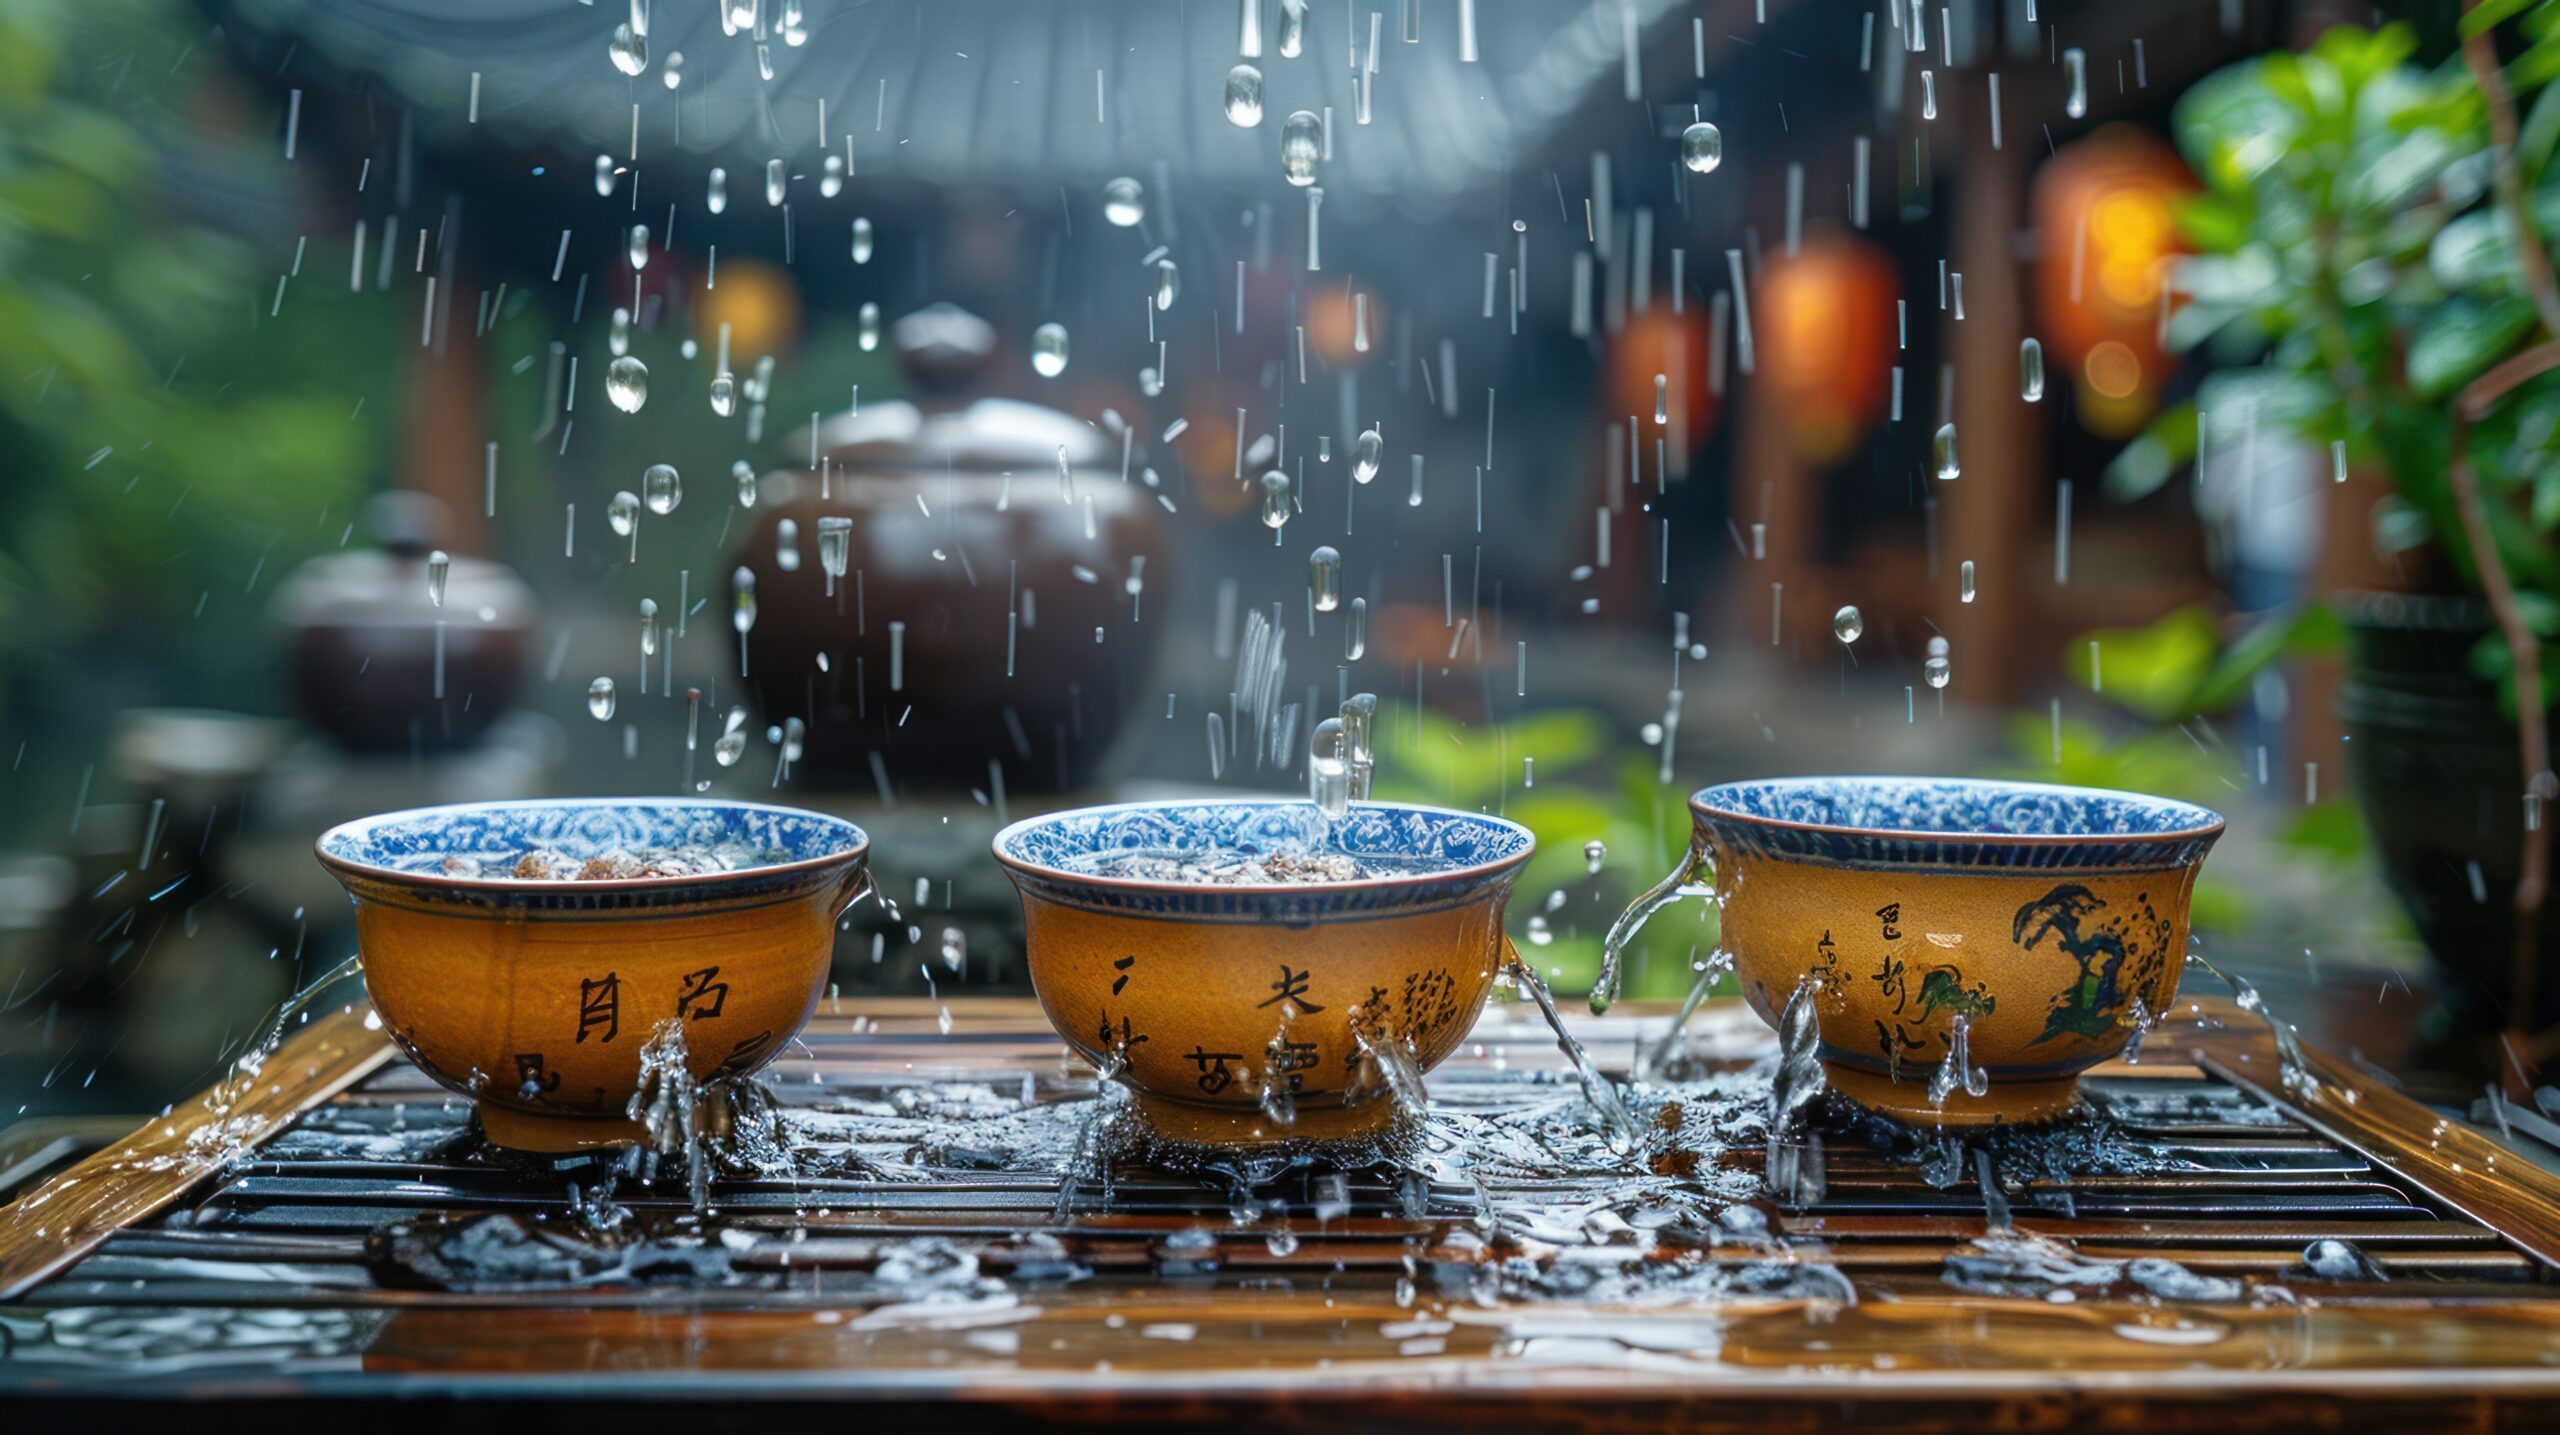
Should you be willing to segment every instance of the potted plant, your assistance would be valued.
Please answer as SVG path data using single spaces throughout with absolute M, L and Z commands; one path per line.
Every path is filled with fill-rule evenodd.
M 2179 101 L 2175 137 L 2202 185 L 2180 216 L 2195 253 L 2181 262 L 2171 342 L 2216 364 L 2194 402 L 2167 413 L 2119 459 L 2108 478 L 2118 494 L 2146 492 L 2203 447 L 2282 427 L 2329 447 L 2341 479 L 2351 465 L 2387 474 L 2392 491 L 2372 515 L 2376 543 L 2397 555 L 2414 595 L 2341 595 L 2347 637 L 2349 760 L 2386 873 L 2434 954 L 2457 976 L 2448 986 L 2463 1017 L 2524 1033 L 2528 1061 L 2560 1048 L 2560 922 L 2544 918 L 2553 798 L 2544 646 L 2560 635 L 2560 306 L 2547 235 L 2560 229 L 2560 0 L 2472 0 L 2442 61 L 2423 65 L 2410 26 L 2330 30 L 2304 52 L 2268 54 L 2208 76 Z

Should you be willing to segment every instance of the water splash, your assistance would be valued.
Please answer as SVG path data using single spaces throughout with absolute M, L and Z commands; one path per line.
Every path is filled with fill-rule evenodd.
M 1594 1015 L 1605 1013 L 1621 992 L 1625 951 L 1649 920 L 1659 912 L 1687 896 L 1714 898 L 1712 871 L 1704 848 L 1693 845 L 1675 869 L 1640 896 L 1613 922 L 1605 938 L 1600 969 L 1589 997 Z
M 1566 1026 L 1543 978 L 1526 962 L 1513 955 L 1506 968 L 1517 988 L 1529 996 L 1550 1028 L 1577 1077 L 1590 1110 L 1599 1123 L 1611 1153 L 1623 1156 L 1636 1149 L 1636 1127 L 1614 1088 Z
M 2291 1024 L 2280 1019 L 2269 1009 L 2263 997 L 2249 980 L 2225 973 L 2199 953 L 2191 950 L 2187 955 L 2188 963 L 2201 968 L 2231 991 L 2237 1006 L 2266 1023 L 2278 1053 L 2280 1082 L 2288 1093 L 2303 1100 L 2315 1100 L 2322 1086 L 2310 1071 L 2307 1057 Z
M 1969 1051 L 1969 1015 L 1957 1012 L 1952 1018 L 1947 1038 L 1949 1049 L 1927 1084 L 1927 1099 L 1933 1108 L 1942 1110 L 1947 1099 L 1960 1087 L 1969 1097 L 1980 1098 L 1988 1092 L 1988 1076 L 1985 1070 L 1971 1063 Z
M 1820 1039 L 1817 1005 L 1824 985 L 1821 976 L 1806 972 L 1783 1008 L 1778 1025 L 1780 1045 L 1769 1102 L 1766 1177 L 1770 1191 L 1781 1199 L 1800 1205 L 1821 1200 L 1826 1184 L 1825 1164 L 1819 1137 L 1805 1130 L 1809 1113 L 1827 1089 L 1827 1075 L 1819 1057 Z
M 1708 998 L 1717 984 L 1733 970 L 1735 958 L 1732 952 L 1720 948 L 1701 961 L 1697 977 L 1661 1037 L 1651 1043 L 1639 1043 L 1633 1060 L 1632 1079 L 1638 1082 L 1650 1080 L 1657 1073 L 1674 1073 L 1683 1067 L 1682 1039 L 1687 1023 Z

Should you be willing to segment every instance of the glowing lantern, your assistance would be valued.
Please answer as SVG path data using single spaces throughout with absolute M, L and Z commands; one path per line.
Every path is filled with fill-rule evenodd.
M 2064 149 L 2040 170 L 2032 205 L 2044 255 L 2036 280 L 2041 337 L 2049 361 L 2056 361 L 2074 377 L 2082 423 L 2101 435 L 2127 435 L 2149 418 L 2170 364 L 2160 345 L 2165 287 L 2171 263 L 2183 250 L 2172 213 L 2177 200 L 2196 186 L 2169 146 L 2137 130 L 2111 126 Z
M 1793 448 L 1809 462 L 1837 462 L 1856 446 L 1878 415 L 1887 392 L 1895 347 L 1895 304 L 1899 288 L 1894 267 L 1879 246 L 1837 231 L 1805 238 L 1796 257 L 1768 257 L 1751 308 L 1756 351 L 1756 375 Z
M 1609 349 L 1608 407 L 1601 416 L 1619 423 L 1634 415 L 1649 451 L 1653 436 L 1664 436 L 1683 449 L 1701 443 L 1713 430 L 1721 402 L 1709 391 L 1710 330 L 1705 306 L 1693 303 L 1675 316 L 1665 304 L 1631 316 Z M 1651 459 L 1645 460 L 1646 472 L 1651 473 Z
M 802 309 L 796 282 L 786 269 L 759 260 L 733 258 L 718 265 L 715 284 L 697 285 L 693 297 L 697 338 L 706 350 L 714 350 L 721 324 L 730 325 L 731 363 L 734 370 L 745 371 L 762 355 L 786 352 L 798 337 Z

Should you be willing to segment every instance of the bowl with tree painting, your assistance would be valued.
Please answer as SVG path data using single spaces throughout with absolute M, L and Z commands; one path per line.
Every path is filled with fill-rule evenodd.
M 1536 846 L 1526 827 L 1488 815 L 1422 806 L 1360 802 L 1331 822 L 1305 801 L 1204 800 L 1081 808 L 1016 822 L 996 835 L 993 850 L 1022 897 L 1030 974 L 1046 1014 L 1076 1054 L 1128 1086 L 1156 1136 L 1205 1148 L 1320 1144 L 1378 1137 L 1399 1123 L 1398 1091 L 1418 1095 L 1420 1077 L 1452 1052 L 1472 1026 L 1509 948 L 1501 926 L 1508 893 Z
M 1692 796 L 1693 847 L 1679 881 L 1714 892 L 1745 1000 L 1772 1025 L 1801 986 L 1815 1006 L 1822 1058 L 1833 1089 L 1893 1118 L 1924 1124 L 1973 1125 L 2044 1120 L 2074 1107 L 2078 1074 L 2116 1054 L 2172 1000 L 2184 965 L 2192 888 L 2204 857 L 2225 827 L 2221 816 L 2195 804 L 2133 793 L 2019 782 L 1859 776 L 1752 780 L 1705 788 Z
M 867 835 L 841 819 L 781 806 L 675 797 L 478 803 L 388 813 L 337 826 L 317 839 L 318 859 L 352 896 L 367 990 L 388 1034 L 426 1075 L 476 1102 L 483 1132 L 502 1146 L 553 1151 L 639 1139 L 627 1108 L 640 1080 L 641 1046 L 676 1029 L 694 1080 L 748 1075 L 770 1061 L 807 1020 L 827 980 L 837 917 L 869 887 Z

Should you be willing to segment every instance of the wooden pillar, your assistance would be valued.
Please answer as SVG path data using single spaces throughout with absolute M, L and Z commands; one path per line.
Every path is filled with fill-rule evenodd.
M 477 291 L 465 277 L 452 284 L 439 283 L 435 329 L 422 344 L 414 331 L 405 333 L 410 396 L 401 448 L 405 459 L 398 477 L 402 486 L 436 497 L 450 511 L 443 546 L 456 554 L 490 555 L 493 543 L 485 487 L 485 445 L 489 438 L 485 346 L 475 331 L 473 304 Z
M 1950 268 L 1963 276 L 1963 319 L 1942 324 L 1945 359 L 1952 367 L 1961 477 L 1935 487 L 1939 508 L 1940 568 L 1926 607 L 1950 638 L 1954 695 L 1977 705 L 2005 705 L 2020 699 L 2027 678 L 2051 668 L 2055 655 L 2020 650 L 2039 626 L 2029 620 L 2051 591 L 2051 558 L 2041 535 L 2052 523 L 2052 481 L 2045 462 L 2043 414 L 2020 397 L 2018 350 L 2027 335 L 2023 270 L 2014 248 L 2022 207 L 2024 151 L 2014 143 L 2002 151 L 1990 148 L 1987 127 L 1968 126 L 1969 137 L 1956 187 Z M 1977 566 L 1977 601 L 1959 602 L 1959 573 L 1968 559 Z M 1934 397 L 1940 392 L 1935 375 L 1923 375 L 1917 392 Z M 1939 417 L 1933 413 L 1926 431 L 1934 434 Z

